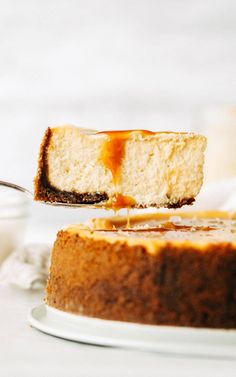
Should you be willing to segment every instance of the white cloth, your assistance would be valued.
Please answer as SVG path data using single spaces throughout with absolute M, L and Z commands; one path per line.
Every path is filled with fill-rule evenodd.
M 210 183 L 203 185 L 201 191 L 197 197 L 194 205 L 189 207 L 190 210 L 217 210 L 233 212 L 236 211 L 236 177 L 231 177 L 233 178 L 229 178 L 219 181 Z
M 49 265 L 50 246 L 45 244 L 29 244 L 15 250 L 3 263 L 0 270 L 0 284 L 12 284 L 17 286 L 23 289 L 40 289 L 44 287 L 47 278 Z

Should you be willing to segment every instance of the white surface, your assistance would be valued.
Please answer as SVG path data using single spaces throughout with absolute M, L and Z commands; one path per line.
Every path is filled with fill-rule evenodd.
M 167 353 L 186 356 L 219 357 L 232 358 L 236 363 L 236 330 L 202 329 L 188 328 L 169 326 L 155 326 L 115 321 L 110 321 L 71 314 L 53 308 L 44 304 L 41 304 L 31 310 L 28 317 L 29 323 L 35 328 L 47 334 L 61 338 L 89 344 L 118 347 L 141 350 L 145 351 Z
M 42 298 L 42 293 L 32 293 L 10 288 L 0 288 L 0 372 L 1 377 L 64 377 L 87 376 L 101 377 L 142 376 L 147 377 L 156 375 L 162 377 L 219 377 L 235 377 L 236 362 L 231 360 L 198 358 L 164 355 L 153 353 L 112 348 L 90 346 L 60 339 L 42 333 L 30 327 L 27 320 L 27 316 L 30 309 L 37 305 Z

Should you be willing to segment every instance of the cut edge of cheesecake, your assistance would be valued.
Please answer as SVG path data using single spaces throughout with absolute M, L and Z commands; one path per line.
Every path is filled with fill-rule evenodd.
M 36 176 L 34 180 L 34 200 L 38 201 L 42 201 L 51 203 L 56 202 L 60 203 L 83 204 L 93 204 L 101 202 L 108 200 L 108 197 L 106 193 L 95 192 L 93 193 L 82 193 L 70 192 L 65 190 L 61 190 L 57 188 L 51 184 L 48 175 L 48 159 L 47 155 L 53 128 L 48 127 L 44 135 L 40 148 L 39 156 L 38 161 L 38 167 Z M 71 125 L 67 127 L 75 127 Z
M 74 126 L 68 125 L 69 126 L 48 127 L 44 135 L 40 148 L 37 173 L 34 182 L 34 200 L 52 203 L 60 203 L 85 205 L 89 205 L 99 208 L 111 208 L 115 210 L 123 208 L 143 208 L 154 207 L 158 208 L 162 207 L 169 208 L 179 208 L 185 205 L 190 205 L 195 201 L 195 197 L 200 190 L 203 179 L 203 173 L 204 153 L 206 146 L 206 138 L 201 135 L 197 135 L 193 133 L 181 132 L 154 132 L 142 130 L 122 131 L 110 131 L 98 132 L 79 128 Z M 118 192 L 112 195 L 109 195 L 106 190 L 89 191 L 85 192 L 79 192 L 76 190 L 66 190 L 58 188 L 50 181 L 49 174 L 49 162 L 48 156 L 52 135 L 59 129 L 66 129 L 70 128 L 75 129 L 79 132 L 90 135 L 105 134 L 115 142 L 114 144 L 116 148 L 116 138 L 122 141 L 123 145 L 131 133 L 139 133 L 146 136 L 163 135 L 174 135 L 177 137 L 183 135 L 190 140 L 196 136 L 201 143 L 201 153 L 202 161 L 198 167 L 199 178 L 198 187 L 195 191 L 194 195 L 184 196 L 174 200 L 170 198 L 168 192 L 166 195 L 166 199 L 162 204 L 158 204 L 153 197 L 153 201 L 147 203 L 136 201 L 130 196 L 123 195 Z M 109 153 L 114 152 L 109 150 Z M 114 178 L 114 172 L 112 172 Z

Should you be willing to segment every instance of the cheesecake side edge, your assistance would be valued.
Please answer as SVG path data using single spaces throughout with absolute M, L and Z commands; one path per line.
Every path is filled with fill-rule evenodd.
M 68 231 L 60 231 L 52 251 L 52 263 L 46 290 L 46 303 L 51 306 L 63 311 L 111 320 L 124 321 L 157 325 L 167 325 L 218 328 L 236 328 L 236 311 L 233 279 L 236 260 L 236 247 L 228 243 L 208 244 L 203 253 L 197 246 L 177 246 L 169 242 L 164 246 L 158 245 L 156 255 L 150 255 L 144 245 L 136 245 L 131 247 L 119 240 L 110 245 L 104 240 L 96 241 L 82 238 L 77 234 L 70 235 Z M 59 267 L 63 265 L 63 271 Z
M 52 131 L 50 127 L 48 127 L 44 135 L 40 148 L 39 156 L 38 161 L 38 167 L 36 176 L 34 180 L 34 200 L 53 203 L 54 202 L 64 203 L 79 204 L 94 204 L 102 202 L 105 202 L 109 199 L 107 194 L 105 192 L 101 193 L 100 192 L 88 193 L 81 193 L 71 192 L 63 190 L 58 189 L 51 184 L 48 175 L 48 149 L 50 144 L 50 140 L 52 135 Z

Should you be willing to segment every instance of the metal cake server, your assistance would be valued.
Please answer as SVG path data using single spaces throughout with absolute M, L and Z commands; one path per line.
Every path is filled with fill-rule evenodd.
M 103 207 L 102 205 L 86 204 L 75 204 L 69 203 L 53 202 L 37 201 L 40 203 L 48 205 L 61 207 L 74 208 L 83 208 L 98 209 L 98 208 L 102 209 Z M 23 193 L 29 198 L 30 198 L 32 201 L 34 197 L 33 192 L 21 186 L 5 181 L 1 181 L 0 179 L 0 186 L 2 186 L 14 189 Z

